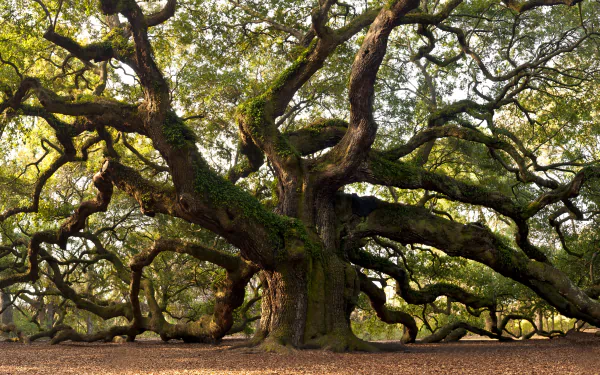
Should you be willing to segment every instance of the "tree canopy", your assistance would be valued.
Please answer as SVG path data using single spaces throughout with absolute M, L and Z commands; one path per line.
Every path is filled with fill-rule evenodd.
M 600 325 L 600 278 L 596 269 L 598 261 L 599 166 L 600 5 L 597 1 L 551 0 L 248 1 L 244 0 L 6 0 L 1 4 L 0 49 L 0 286 L 4 312 L 14 308 L 37 329 L 30 338 L 51 337 L 53 342 L 110 340 L 123 334 L 131 341 L 148 330 L 165 339 L 215 343 L 226 335 L 241 332 L 255 335 L 248 344 L 270 352 L 290 347 L 316 347 L 337 350 L 376 350 L 377 346 L 355 337 L 365 316 L 405 327 L 403 341 L 414 342 L 420 329 L 433 334 L 426 341 L 462 336 L 466 330 L 501 340 L 528 335 L 511 331 L 510 323 L 528 321 L 534 333 L 550 336 L 563 333 L 540 322 L 545 312 Z

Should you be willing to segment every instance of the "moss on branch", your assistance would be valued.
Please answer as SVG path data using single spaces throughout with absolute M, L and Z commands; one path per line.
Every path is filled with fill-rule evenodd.
M 184 123 L 182 119 L 177 116 L 173 111 L 168 111 L 163 124 L 163 134 L 169 144 L 176 148 L 182 148 L 186 146 L 193 146 L 197 140 L 196 136 L 192 130 Z

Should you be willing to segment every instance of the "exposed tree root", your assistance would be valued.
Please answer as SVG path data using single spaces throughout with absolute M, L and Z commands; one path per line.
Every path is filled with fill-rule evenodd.
M 272 337 L 268 337 L 258 345 L 253 348 L 254 351 L 261 352 L 273 353 L 284 354 L 288 354 L 294 352 L 297 348 L 283 340 L 276 338 Z
M 375 352 L 379 351 L 376 345 L 360 339 L 350 332 L 346 332 L 338 333 L 335 332 L 316 338 L 308 342 L 305 347 L 310 348 L 318 348 L 335 352 L 349 352 L 354 351 Z
M 258 353 L 263 352 L 285 354 L 293 353 L 297 348 L 281 339 L 276 337 L 270 336 L 265 337 L 264 335 L 259 332 L 254 337 L 247 341 L 233 346 L 229 349 L 243 349 L 250 353 Z
M 293 345 L 285 339 L 274 336 L 269 336 L 259 333 L 249 340 L 231 347 L 230 349 L 247 349 L 251 352 L 264 352 L 284 354 L 303 349 L 319 349 L 337 352 L 345 352 L 360 351 L 367 352 L 390 351 L 397 351 L 399 348 L 398 344 L 392 345 L 380 345 L 377 343 L 371 343 L 360 339 L 351 332 L 332 332 L 332 333 L 315 338 L 297 347 Z

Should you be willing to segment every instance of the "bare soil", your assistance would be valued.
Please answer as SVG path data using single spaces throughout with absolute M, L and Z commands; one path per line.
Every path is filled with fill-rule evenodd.
M 244 349 L 229 349 L 237 341 L 227 340 L 218 346 L 150 341 L 122 344 L 93 344 L 65 343 L 55 346 L 43 343 L 28 345 L 12 343 L 0 343 L 0 374 L 103 374 L 274 374 L 395 374 L 572 374 L 600 374 L 600 339 L 592 334 L 577 333 L 564 338 L 549 340 L 533 340 L 504 343 L 472 340 L 455 343 L 405 345 L 400 351 L 373 354 L 363 353 L 350 353 L 340 354 L 316 350 L 295 351 L 288 354 L 253 353 Z

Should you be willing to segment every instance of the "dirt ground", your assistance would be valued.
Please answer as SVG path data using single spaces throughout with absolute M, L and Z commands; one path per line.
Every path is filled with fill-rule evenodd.
M 55 346 L 40 342 L 29 345 L 10 343 L 0 343 L 0 374 L 100 374 L 104 375 L 121 374 L 356 374 L 396 375 L 409 374 L 600 374 L 600 338 L 581 333 L 571 337 L 549 340 L 532 340 L 521 342 L 500 343 L 495 341 L 479 341 L 469 340 L 457 343 L 427 344 L 408 345 L 398 352 L 370 354 L 364 353 L 340 354 L 314 350 L 297 351 L 289 354 L 254 354 L 242 349 L 229 350 L 233 340 L 227 340 L 219 346 L 148 341 L 125 344 L 91 344 L 65 343 Z

